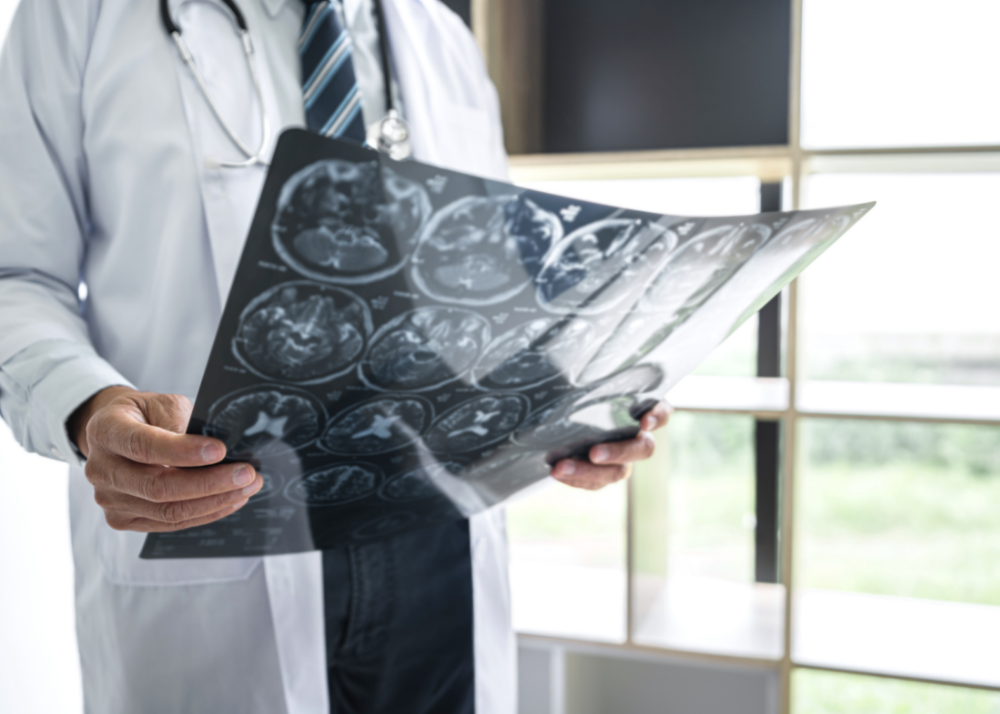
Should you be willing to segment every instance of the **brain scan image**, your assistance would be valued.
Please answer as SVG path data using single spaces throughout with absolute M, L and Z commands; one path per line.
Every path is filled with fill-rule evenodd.
M 537 295 L 541 305 L 552 312 L 591 314 L 610 309 L 643 286 L 670 252 L 678 237 L 665 227 L 643 219 L 613 218 L 592 223 L 577 230 L 557 245 L 546 258 L 537 280 Z
M 368 540 L 393 534 L 409 526 L 417 521 L 417 515 L 407 512 L 396 512 L 387 514 L 377 518 L 355 529 L 351 534 L 352 538 L 359 540 Z
M 459 405 L 442 415 L 432 426 L 425 438 L 426 447 L 437 453 L 460 453 L 472 451 L 507 438 L 523 419 L 528 409 L 528 400 L 520 394 L 498 394 L 479 397 Z
M 378 389 L 401 391 L 419 391 L 437 387 L 460 377 L 473 366 L 490 337 L 490 328 L 487 319 L 466 309 L 447 307 L 426 307 L 414 310 L 396 318 L 381 328 L 372 339 L 370 348 L 362 364 L 362 376 L 369 385 Z
M 529 387 L 563 375 L 563 365 L 571 363 L 587 350 L 595 332 L 593 324 L 579 320 L 557 320 L 546 318 L 524 323 L 497 338 L 487 349 L 476 366 L 474 373 L 480 388 L 497 390 Z
M 381 471 L 375 465 L 353 462 L 327 466 L 314 470 L 291 482 L 285 489 L 285 496 L 293 502 L 309 506 L 338 506 L 364 498 L 376 492 L 382 479 Z
M 430 215 L 432 208 L 427 192 L 420 183 L 405 178 L 376 162 L 358 163 L 336 160 L 326 160 L 312 164 L 292 176 L 282 188 L 272 229 L 273 246 L 282 259 L 298 272 L 316 279 L 340 283 L 365 283 L 388 275 L 402 267 L 405 252 L 397 246 L 411 244 Z
M 241 316 L 233 344 L 234 353 L 243 364 L 257 375 L 286 382 L 305 384 L 323 382 L 347 372 L 361 356 L 371 329 L 371 320 L 366 305 L 353 294 L 331 287 L 305 282 L 292 282 L 278 285 L 259 296 L 249 304 Z
M 250 497 L 249 501 L 253 502 L 270 498 L 278 493 L 284 484 L 284 481 L 281 475 L 270 471 L 259 471 L 261 477 L 263 482 L 263 486 L 257 493 Z
M 278 385 L 267 385 L 242 390 L 221 399 L 212 406 L 203 433 L 221 440 L 225 443 L 228 455 L 238 458 L 256 454 L 278 454 L 304 447 L 317 439 L 325 423 L 325 411 L 317 398 L 305 391 Z
M 771 234 L 770 227 L 760 224 L 739 224 L 713 227 L 695 236 L 671 255 L 669 261 L 650 286 L 639 304 L 639 309 L 666 317 L 668 334 L 686 319 L 700 306 L 767 241 Z
M 456 474 L 462 470 L 462 465 L 451 462 L 435 463 L 410 470 L 389 479 L 380 489 L 379 494 L 382 499 L 395 502 L 406 502 L 441 497 L 441 491 L 434 485 L 433 477 L 439 473 L 444 476 Z
M 626 426 L 626 421 L 634 421 L 635 417 L 631 412 L 640 401 L 631 394 L 608 396 L 596 395 L 590 392 L 580 392 L 553 401 L 532 413 L 514 436 L 515 443 L 539 449 L 551 449 L 602 434 L 617 427 Z
M 425 227 L 414 255 L 412 273 L 414 281 L 424 293 L 442 302 L 469 305 L 493 304 L 510 298 L 526 287 L 538 271 L 542 257 L 562 237 L 562 224 L 557 216 L 539 207 L 527 198 L 512 196 L 466 197 L 438 211 Z
M 584 393 L 577 400 L 580 404 L 599 401 L 625 395 L 643 394 L 651 392 L 661 385 L 665 377 L 663 370 L 659 366 L 651 364 L 639 364 L 594 385 Z
M 395 396 L 370 400 L 341 414 L 334 419 L 319 441 L 320 447 L 331 453 L 341 455 L 364 455 L 385 453 L 405 446 L 418 440 L 432 417 L 431 406 L 424 400 L 411 396 Z

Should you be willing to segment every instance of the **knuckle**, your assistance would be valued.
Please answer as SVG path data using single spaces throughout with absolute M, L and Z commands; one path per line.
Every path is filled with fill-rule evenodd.
M 166 477 L 162 470 L 158 470 L 141 480 L 143 496 L 146 500 L 156 503 L 164 503 L 170 500 L 170 491 Z
M 188 512 L 188 508 L 184 502 L 173 502 L 161 504 L 159 508 L 159 520 L 174 525 L 187 520 Z
M 106 489 L 99 488 L 95 489 L 94 496 L 95 503 L 101 508 L 106 510 L 113 505 L 113 499 Z

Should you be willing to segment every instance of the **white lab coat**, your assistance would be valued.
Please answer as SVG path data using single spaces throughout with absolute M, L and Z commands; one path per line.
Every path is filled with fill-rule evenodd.
M 103 714 L 206 712 L 315 714 L 328 712 L 320 554 L 220 560 L 144 561 L 137 557 L 145 536 L 109 529 L 62 426 L 77 404 L 102 387 L 125 383 L 146 390 L 195 396 L 264 177 L 262 167 L 236 170 L 206 168 L 205 156 L 238 158 L 161 25 L 154 0 L 24 0 L 11 26 L 0 69 L 0 365 L 14 363 L 0 382 L 0 408 L 24 446 L 71 462 L 71 521 L 76 572 L 77 623 L 87 711 Z M 497 100 L 472 37 L 458 18 L 435 0 L 383 0 L 395 64 L 418 160 L 498 178 L 506 174 Z M 511 625 L 503 513 L 495 511 L 472 518 L 477 714 L 511 714 L 515 708 L 515 646 Z M 170 0 L 220 109 L 253 148 L 261 140 L 257 106 L 237 36 L 219 0 Z M 253 37 L 266 110 L 274 129 L 303 123 L 294 41 L 303 11 L 290 0 L 240 0 Z M 77 288 L 81 275 L 90 291 L 81 317 Z

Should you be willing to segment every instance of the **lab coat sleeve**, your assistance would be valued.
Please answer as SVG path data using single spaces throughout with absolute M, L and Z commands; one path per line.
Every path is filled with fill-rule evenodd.
M 98 7 L 96 0 L 22 0 L 11 24 L 0 62 L 0 357 L 0 411 L 25 449 L 72 462 L 76 459 L 65 429 L 65 421 L 84 400 L 106 386 L 129 383 L 94 352 L 80 308 L 78 288 L 90 225 L 87 212 L 86 161 L 84 153 L 83 82 L 90 39 Z

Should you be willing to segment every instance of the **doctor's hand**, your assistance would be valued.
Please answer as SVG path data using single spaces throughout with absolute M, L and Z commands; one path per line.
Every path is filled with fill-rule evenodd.
M 176 531 L 221 519 L 242 507 L 263 485 L 261 478 L 249 464 L 218 464 L 227 453 L 224 444 L 216 439 L 184 434 L 192 409 L 191 401 L 182 396 L 140 392 L 124 387 L 111 387 L 98 393 L 76 411 L 68 422 L 69 432 L 87 459 L 85 474 L 95 490 L 95 500 L 104 511 L 107 522 L 113 529 L 146 532 Z
M 654 437 L 651 432 L 666 425 L 673 410 L 666 402 L 661 402 L 642 417 L 640 421 L 640 432 L 634 439 L 597 445 L 591 448 L 588 455 L 589 461 L 574 459 L 564 459 L 554 465 L 551 474 L 554 478 L 570 486 L 590 490 L 597 490 L 626 478 L 631 474 L 633 462 L 646 460 L 653 455 L 655 447 Z

